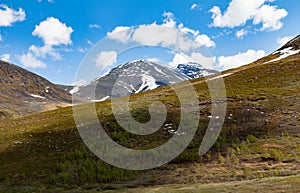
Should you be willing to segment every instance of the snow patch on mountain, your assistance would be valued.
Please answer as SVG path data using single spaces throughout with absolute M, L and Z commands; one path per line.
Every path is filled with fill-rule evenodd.
M 70 91 L 68 92 L 73 95 L 74 94 L 78 92 L 80 88 L 80 86 L 76 86 Z
M 214 80 L 226 77 L 231 75 L 234 73 L 226 73 L 228 74 L 224 74 L 214 77 L 207 79 L 211 81 L 212 80 Z
M 45 99 L 46 98 L 39 95 L 31 94 L 29 95 L 32 97 L 41 99 Z
M 277 58 L 267 62 L 265 63 L 269 63 L 281 60 L 288 57 L 299 53 L 300 51 L 300 50 L 293 50 L 293 47 L 289 47 L 275 52 L 271 55 L 279 54 L 281 55 Z
M 159 65 L 150 61 L 144 60 L 133 60 L 135 61 L 128 62 L 117 67 L 102 75 L 90 83 L 82 86 L 78 86 L 74 87 L 70 94 L 75 94 L 81 97 L 85 98 L 89 100 L 99 100 L 106 99 L 108 95 L 110 98 L 114 98 L 131 95 L 150 90 L 191 79 L 211 75 L 216 73 L 216 71 L 210 70 L 205 68 L 201 65 L 196 63 L 181 64 L 177 69 L 172 69 L 168 67 Z
M 99 100 L 90 100 L 93 102 L 102 102 L 108 100 L 110 97 L 111 96 L 107 96 Z
M 160 86 L 156 84 L 156 81 L 154 77 L 153 79 L 153 77 L 146 74 L 142 74 L 142 82 L 143 82 L 139 89 L 134 93 L 138 93 L 143 91 L 152 90 L 159 87 Z

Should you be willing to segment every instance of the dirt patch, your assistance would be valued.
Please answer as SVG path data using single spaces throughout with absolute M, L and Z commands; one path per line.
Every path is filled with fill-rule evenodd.
M 68 107 L 72 105 L 66 103 L 64 104 L 49 104 L 43 105 L 42 110 L 43 111 L 50 111 L 65 107 Z
M 280 145 L 273 143 L 270 143 L 262 145 L 262 148 L 266 149 L 273 148 L 283 149 L 284 147 L 281 145 Z

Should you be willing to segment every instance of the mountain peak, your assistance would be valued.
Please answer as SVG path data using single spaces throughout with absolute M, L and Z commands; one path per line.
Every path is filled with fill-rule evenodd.
M 96 79 L 89 84 L 85 86 L 80 87 L 75 94 L 86 99 L 91 100 L 100 100 L 125 96 L 154 89 L 160 87 L 165 86 L 187 80 L 187 77 L 182 74 L 167 67 L 151 62 L 147 60 L 134 60 L 121 65 L 115 68 Z M 117 91 L 117 93 L 112 93 L 113 89 Z
M 212 75 L 213 74 L 218 73 L 217 71 L 205 68 L 204 66 L 198 63 L 193 62 L 189 62 L 184 64 L 179 64 L 176 68 L 176 70 L 183 74 L 184 74 L 190 78 L 188 79 L 200 78 L 206 76 Z

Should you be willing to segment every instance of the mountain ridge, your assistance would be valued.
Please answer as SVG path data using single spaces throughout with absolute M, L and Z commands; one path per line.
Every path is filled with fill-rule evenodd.
M 91 83 L 81 86 L 74 87 L 70 94 L 75 94 L 86 99 L 100 101 L 104 99 L 113 98 L 135 94 L 146 91 L 151 90 L 190 79 L 211 75 L 218 72 L 217 71 L 206 69 L 199 64 L 195 63 L 178 64 L 176 68 L 174 69 L 163 66 L 150 61 L 144 60 L 135 60 L 123 64 L 116 67 L 92 81 Z M 114 85 L 116 90 L 118 90 L 119 94 L 114 96 L 110 95 L 112 90 Z M 94 95 L 94 90 L 96 95 L 95 98 L 90 97 Z
M 71 95 L 60 87 L 52 83 L 46 79 L 38 75 L 13 64 L 8 63 L 0 60 L 0 100 L 1 104 L 0 109 L 2 117 L 13 116 L 17 116 L 21 115 L 34 113 L 39 112 L 44 110 L 55 109 L 56 107 L 65 106 L 71 103 Z

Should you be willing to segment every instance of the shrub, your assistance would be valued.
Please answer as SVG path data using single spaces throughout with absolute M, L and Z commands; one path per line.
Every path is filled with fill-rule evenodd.
M 51 184 L 76 184 L 80 185 L 88 183 L 107 183 L 115 181 L 129 180 L 133 178 L 138 175 L 138 171 L 133 171 L 117 168 L 103 162 L 103 161 L 99 160 L 89 153 L 85 151 L 77 150 L 73 152 L 65 155 L 62 160 L 57 166 L 56 173 L 49 176 L 48 182 Z
M 258 140 L 255 136 L 251 135 L 247 135 L 246 140 L 248 144 L 253 143 L 254 143 Z
M 278 150 L 274 149 L 270 149 L 269 152 L 271 157 L 275 159 L 277 161 L 281 159 L 282 157 L 282 153 Z

